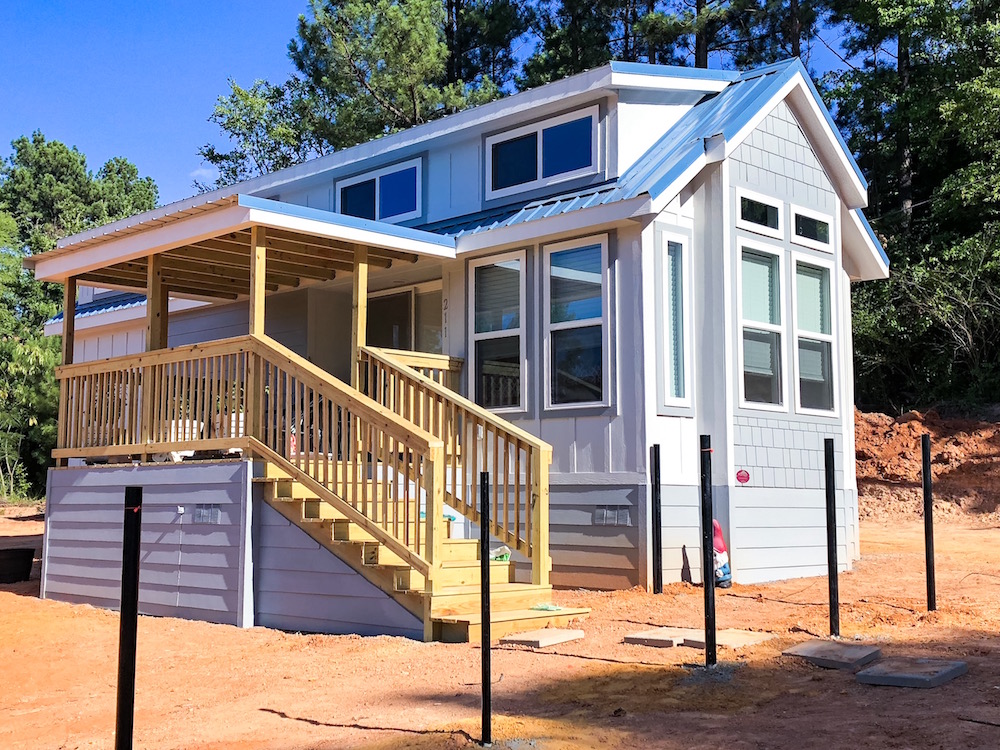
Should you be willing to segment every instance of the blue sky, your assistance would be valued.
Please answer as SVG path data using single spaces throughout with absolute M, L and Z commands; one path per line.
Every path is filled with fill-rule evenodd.
M 100 1 L 96 0 L 0 0 L 0 157 L 9 157 L 11 140 L 39 129 L 48 137 L 80 148 L 95 172 L 109 157 L 121 155 L 136 163 L 141 174 L 152 176 L 159 186 L 162 204 L 193 195 L 192 181 L 204 167 L 196 151 L 205 142 L 221 142 L 218 128 L 207 121 L 217 97 L 228 90 L 228 77 L 248 86 L 256 77 L 280 82 L 294 69 L 287 55 L 287 43 L 295 34 L 297 16 L 306 10 L 307 0 L 271 0 L 244 3 L 209 0 Z

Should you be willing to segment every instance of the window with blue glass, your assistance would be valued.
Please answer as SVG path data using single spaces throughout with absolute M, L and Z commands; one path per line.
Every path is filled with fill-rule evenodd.
M 607 237 L 601 236 L 578 241 L 545 247 L 545 316 L 548 365 L 548 406 L 599 404 L 607 403 L 607 374 L 608 362 L 606 345 L 607 317 Z
M 492 199 L 598 172 L 598 107 L 594 105 L 585 109 L 515 129 L 486 139 L 487 161 L 487 198 Z
M 337 182 L 337 210 L 343 214 L 367 219 L 394 222 L 404 221 L 421 217 L 421 161 L 416 159 Z

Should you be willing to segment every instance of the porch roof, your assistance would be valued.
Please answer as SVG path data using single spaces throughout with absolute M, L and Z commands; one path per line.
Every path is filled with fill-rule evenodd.
M 27 258 L 24 263 L 42 281 L 64 281 L 70 277 L 102 286 L 123 289 L 145 289 L 148 256 L 163 254 L 163 283 L 172 294 L 233 299 L 247 294 L 250 270 L 250 227 L 265 226 L 269 256 L 266 281 L 268 290 L 298 286 L 304 281 L 333 279 L 337 271 L 351 271 L 356 248 L 366 247 L 370 264 L 385 267 L 398 260 L 413 262 L 420 256 L 455 258 L 455 240 L 447 236 L 246 195 L 238 194 L 172 210 L 168 206 L 63 239 L 54 250 Z

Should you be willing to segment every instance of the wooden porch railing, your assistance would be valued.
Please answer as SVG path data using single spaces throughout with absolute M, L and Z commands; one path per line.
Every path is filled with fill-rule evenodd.
M 63 367 L 57 369 L 63 395 L 55 458 L 134 455 L 187 450 L 243 450 L 271 461 L 371 534 L 425 577 L 427 591 L 435 591 L 444 531 L 445 454 L 443 441 L 346 385 L 268 337 L 249 336 Z
M 394 351 L 365 346 L 360 353 L 361 372 L 367 395 L 391 411 L 442 440 L 449 467 L 445 480 L 448 503 L 477 524 L 480 518 L 477 500 L 479 471 L 489 471 L 491 480 L 491 534 L 531 559 L 533 583 L 548 585 L 550 572 L 548 507 L 549 501 L 548 475 L 552 456 L 551 446 L 466 399 L 410 366 L 407 358 Z
M 425 377 L 457 393 L 460 391 L 460 378 L 464 363 L 464 359 L 447 355 L 390 349 L 382 349 L 384 353 L 390 355 L 398 362 L 416 371 Z

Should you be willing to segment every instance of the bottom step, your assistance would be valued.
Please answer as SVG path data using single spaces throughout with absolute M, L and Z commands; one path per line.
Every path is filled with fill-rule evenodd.
M 562 627 L 575 620 L 585 618 L 591 611 L 587 608 L 563 608 L 556 610 L 538 610 L 528 609 L 491 612 L 491 638 L 496 639 L 515 633 L 519 633 L 549 627 Z M 434 640 L 451 643 L 482 641 L 482 619 L 480 613 L 440 616 L 433 618 L 434 632 Z

